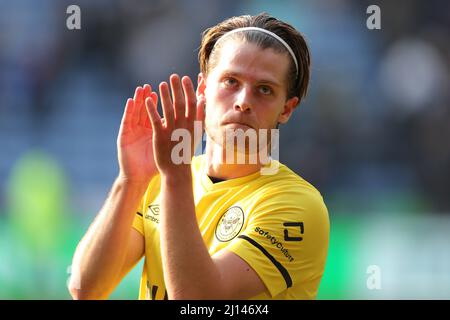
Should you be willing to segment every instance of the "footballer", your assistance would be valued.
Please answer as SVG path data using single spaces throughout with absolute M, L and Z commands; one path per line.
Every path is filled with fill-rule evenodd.
M 245 147 L 232 146 L 233 160 L 244 153 L 244 161 L 227 161 L 230 148 L 229 132 L 238 131 L 242 133 L 278 130 L 279 124 L 286 124 L 307 92 L 310 75 L 310 53 L 303 36 L 292 26 L 266 14 L 232 17 L 208 29 L 203 33 L 199 55 L 200 70 L 196 87 L 188 76 L 173 74 L 156 88 L 146 84 L 137 88 L 133 97 L 127 100 L 117 139 L 119 173 L 103 206 L 77 247 L 74 255 L 69 290 L 74 299 L 106 299 L 129 271 L 144 257 L 139 299 L 315 299 L 325 267 L 329 238 L 329 216 L 322 196 L 316 188 L 272 157 L 266 162 L 259 154 L 272 149 L 273 138 L 253 149 L 248 148 L 252 135 L 245 135 Z M 194 135 L 196 124 L 200 124 L 207 136 L 204 153 L 196 157 L 189 156 L 189 161 L 174 161 L 174 150 L 179 142 L 173 135 L 174 131 Z M 263 174 L 262 168 L 278 168 L 269 174 Z M 256 161 L 248 161 L 254 153 L 258 154 Z M 162 108 L 162 115 L 158 111 L 158 103 Z

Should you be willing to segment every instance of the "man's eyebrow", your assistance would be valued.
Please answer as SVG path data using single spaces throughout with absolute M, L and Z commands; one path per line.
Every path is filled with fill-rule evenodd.
M 277 87 L 282 87 L 282 84 L 275 80 L 267 79 L 265 79 L 263 78 L 256 81 L 260 84 L 268 84 Z M 223 77 L 226 76 L 230 76 L 240 78 L 244 77 L 243 74 L 235 71 L 224 71 L 221 76 Z

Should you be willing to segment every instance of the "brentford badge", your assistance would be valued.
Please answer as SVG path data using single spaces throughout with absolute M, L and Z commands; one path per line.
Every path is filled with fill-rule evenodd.
M 219 241 L 224 242 L 230 241 L 238 235 L 242 228 L 244 223 L 244 211 L 239 207 L 235 206 L 230 208 L 223 214 L 218 223 L 215 232 L 216 237 Z

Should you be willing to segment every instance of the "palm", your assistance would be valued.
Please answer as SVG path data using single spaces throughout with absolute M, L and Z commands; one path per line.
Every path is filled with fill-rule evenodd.
M 121 161 L 124 170 L 128 177 L 139 177 L 141 174 L 143 178 L 148 176 L 155 170 L 154 162 L 152 140 L 152 130 L 144 127 L 138 127 L 136 128 L 130 128 L 129 131 L 125 129 L 123 133 L 119 138 Z
M 121 174 L 130 179 L 138 181 L 148 181 L 157 171 L 154 158 L 152 139 L 153 135 L 152 130 L 144 104 L 145 98 L 150 97 L 156 101 L 156 95 L 151 93 L 151 87 L 147 85 L 143 88 L 137 87 L 134 99 L 128 99 L 121 125 L 117 142 L 118 148 L 118 157 Z

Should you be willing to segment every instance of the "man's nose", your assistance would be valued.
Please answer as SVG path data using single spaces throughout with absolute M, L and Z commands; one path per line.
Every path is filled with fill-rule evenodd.
M 234 104 L 234 110 L 244 112 L 248 112 L 250 111 L 252 107 L 251 100 L 251 89 L 249 88 L 243 87 L 238 94 L 236 100 Z

